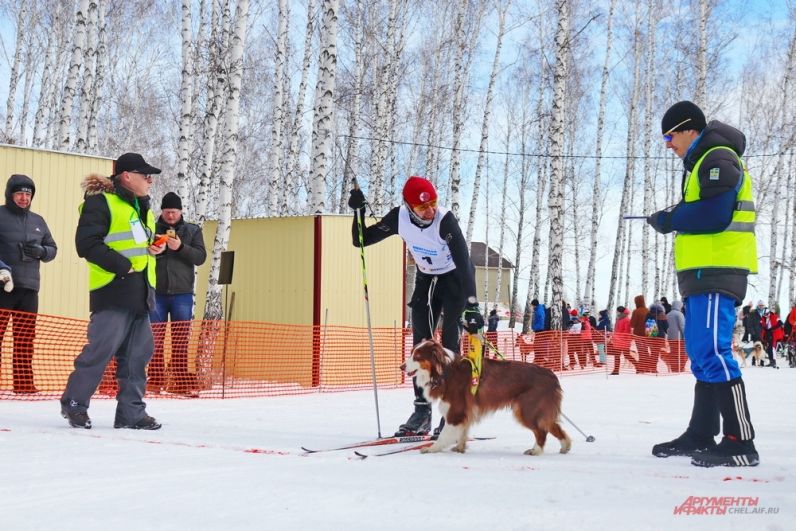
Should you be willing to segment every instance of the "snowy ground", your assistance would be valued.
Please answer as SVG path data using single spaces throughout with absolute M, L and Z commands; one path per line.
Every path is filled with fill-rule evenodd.
M 416 452 L 359 460 L 349 450 L 304 456 L 299 446 L 324 447 L 371 438 L 377 433 L 372 391 L 262 399 L 208 400 L 149 400 L 148 410 L 165 424 L 157 433 L 112 429 L 115 401 L 97 399 L 92 405 L 93 430 L 70 429 L 60 417 L 58 402 L 0 401 L 0 530 L 256 529 L 261 530 L 402 530 L 683 529 L 793 529 L 796 510 L 796 423 L 793 419 L 796 370 L 744 369 L 749 399 L 762 464 L 755 468 L 696 468 L 685 458 L 658 459 L 650 455 L 651 444 L 680 435 L 690 414 L 693 379 L 690 375 L 667 377 L 583 375 L 563 377 L 564 413 L 597 441 L 589 444 L 570 424 L 564 424 L 575 442 L 571 454 L 559 455 L 557 441 L 550 439 L 544 457 L 521 455 L 531 445 L 530 436 L 504 411 L 480 424 L 473 435 L 498 437 L 494 440 L 472 442 L 467 454 L 422 455 Z M 765 513 L 728 512 L 723 515 L 675 515 L 673 510 L 692 496 L 757 498 Z M 410 389 L 380 391 L 382 432 L 389 435 L 411 409 Z

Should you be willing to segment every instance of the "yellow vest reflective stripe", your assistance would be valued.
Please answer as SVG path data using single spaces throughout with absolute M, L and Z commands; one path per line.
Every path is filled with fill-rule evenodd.
M 146 271 L 147 282 L 154 288 L 156 280 L 155 259 L 147 250 L 155 231 L 155 221 L 151 210 L 147 212 L 146 226 L 148 230 L 147 238 L 140 243 L 136 242 L 133 234 L 131 222 L 140 220 L 135 208 L 116 195 L 109 193 L 103 193 L 109 208 L 111 221 L 108 232 L 104 239 L 104 243 L 110 248 L 129 259 L 133 269 L 137 272 Z M 107 285 L 116 278 L 116 274 L 108 271 L 89 261 L 89 289 L 93 291 Z M 83 203 L 78 210 L 82 211 Z
M 736 198 L 736 205 L 730 225 L 722 232 L 710 234 L 690 234 L 678 233 L 675 238 L 675 267 L 678 272 L 689 270 L 707 268 L 730 268 L 746 270 L 752 273 L 757 273 L 757 259 L 755 231 L 756 217 L 751 178 L 740 156 L 739 161 L 743 170 L 742 182 Z M 707 151 L 698 161 L 686 179 L 684 194 L 684 202 L 689 203 L 700 199 L 699 169 L 707 155 L 717 149 L 725 149 L 730 151 L 737 157 L 735 151 L 728 147 L 718 146 Z

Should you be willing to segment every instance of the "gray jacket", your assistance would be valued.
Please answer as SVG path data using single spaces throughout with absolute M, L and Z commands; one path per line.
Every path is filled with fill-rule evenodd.
M 684 339 L 684 327 L 685 323 L 684 314 L 682 313 L 683 303 L 682 301 L 676 300 L 671 303 L 672 309 L 667 315 L 668 326 L 667 339 L 672 340 L 680 340 Z
M 40 287 L 40 262 L 48 262 L 54 259 L 57 253 L 57 246 L 43 217 L 30 211 L 30 207 L 22 209 L 13 202 L 11 190 L 14 186 L 22 184 L 31 188 L 33 197 L 35 197 L 35 184 L 28 176 L 15 174 L 10 177 L 7 183 L 5 191 L 5 205 L 0 206 L 0 259 L 12 269 L 15 289 L 28 289 L 38 292 Z M 25 244 L 32 244 L 41 245 L 44 249 L 44 254 L 40 260 L 22 256 L 22 248 Z

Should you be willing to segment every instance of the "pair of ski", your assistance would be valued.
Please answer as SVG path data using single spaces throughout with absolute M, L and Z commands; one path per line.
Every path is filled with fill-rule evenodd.
M 309 449 L 303 446 L 302 448 L 307 454 L 363 448 L 367 447 L 411 443 L 415 443 L 400 448 L 374 453 L 364 453 L 357 450 L 354 451 L 355 455 L 362 459 L 369 457 L 377 457 L 391 455 L 418 450 L 431 446 L 438 437 L 434 435 L 412 435 L 410 436 L 396 436 L 369 440 L 337 447 L 322 449 Z M 494 439 L 494 437 L 474 437 L 469 440 L 487 440 Z

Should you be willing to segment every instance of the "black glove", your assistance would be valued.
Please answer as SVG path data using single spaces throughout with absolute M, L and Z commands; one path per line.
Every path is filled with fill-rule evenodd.
M 651 215 L 646 218 L 647 223 L 656 231 L 662 234 L 666 234 L 672 232 L 671 223 L 671 212 L 665 210 L 661 210 Z
M 463 318 L 465 329 L 471 334 L 475 334 L 484 327 L 484 320 L 477 302 L 473 303 L 468 303 L 463 314 Z
M 365 208 L 366 202 L 365 197 L 361 189 L 355 189 L 350 191 L 350 196 L 348 202 L 348 206 L 353 209 L 357 210 Z
M 22 251 L 24 256 L 33 259 L 40 259 L 44 256 L 46 252 L 44 247 L 40 245 L 33 243 L 28 243 L 23 246 Z

